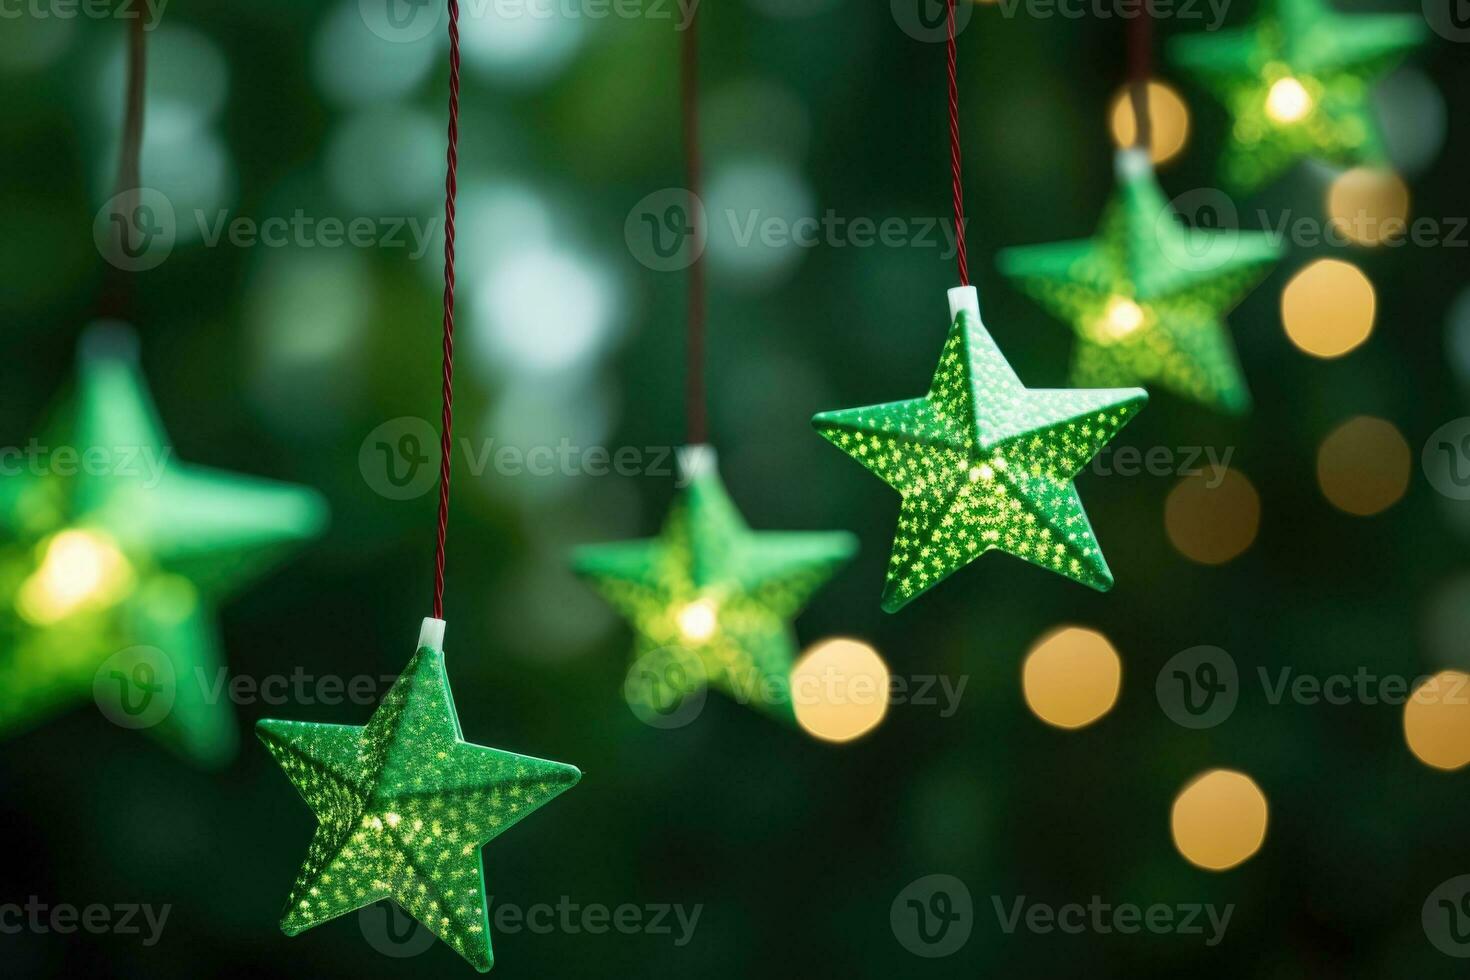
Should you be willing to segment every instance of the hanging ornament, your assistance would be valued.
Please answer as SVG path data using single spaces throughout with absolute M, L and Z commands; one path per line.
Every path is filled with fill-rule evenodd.
M 1148 150 L 1151 123 L 1147 95 L 1150 67 L 1151 18 L 1143 16 L 1130 21 L 1131 84 L 1138 135 L 1133 147 L 1117 151 L 1116 164 L 1118 186 L 1093 239 L 1007 249 L 999 255 L 999 269 L 1050 313 L 1067 323 L 1077 335 L 1069 383 L 1087 387 L 1156 383 L 1182 396 L 1228 414 L 1247 412 L 1251 398 L 1222 318 L 1265 276 L 1280 251 L 1265 233 L 1242 233 L 1232 228 L 1189 230 L 1183 227 L 1155 178 Z
M 444 620 L 425 619 L 417 651 L 365 727 L 270 720 L 259 721 L 256 733 L 320 821 L 287 903 L 280 927 L 290 936 L 383 899 L 392 899 L 479 970 L 488 972 L 493 962 L 481 848 L 581 779 L 576 767 L 465 743 L 445 672 L 443 648 Z
M 443 601 L 451 455 L 459 66 L 458 3 L 449 0 L 450 83 L 447 161 L 442 411 L 433 615 L 423 622 L 417 651 L 365 727 L 269 720 L 258 722 L 257 734 L 320 821 L 286 905 L 280 928 L 290 936 L 383 899 L 391 899 L 483 973 L 493 965 L 481 847 L 581 779 L 576 767 L 465 743 L 445 671 Z
M 798 650 L 790 622 L 817 589 L 856 551 L 856 539 L 844 532 L 751 532 L 719 479 L 714 450 L 706 444 L 706 401 L 703 370 L 705 306 L 703 260 L 697 255 L 689 267 L 686 411 L 691 444 L 679 452 L 686 488 L 673 505 L 658 539 L 583 546 L 573 556 L 573 567 L 635 628 L 634 666 L 624 692 L 630 704 L 645 719 L 667 711 L 708 686 L 787 722 L 795 721 L 789 678 Z M 697 105 L 698 74 L 697 9 L 682 39 L 681 91 L 686 173 L 691 202 L 698 202 L 700 183 Z M 700 222 L 700 208 L 691 206 L 691 221 Z
M 87 328 L 79 346 L 77 389 L 61 406 L 29 461 L 0 478 L 0 690 L 0 734 L 11 734 L 77 702 L 92 700 L 111 720 L 124 727 L 143 729 L 192 762 L 210 768 L 232 760 L 239 742 L 231 703 L 219 694 L 224 666 L 212 620 L 214 606 L 294 545 L 318 534 L 327 522 L 324 501 L 308 489 L 186 465 L 175 458 L 139 370 L 136 335 L 117 319 L 129 306 L 129 279 L 113 265 L 100 304 L 110 317 Z M 141 186 L 139 156 L 143 132 L 146 35 L 141 18 L 133 20 L 130 33 L 126 111 L 114 202 L 130 217 Z
M 1277 177 L 1299 159 L 1313 157 L 1342 165 L 1386 163 L 1386 149 L 1371 106 L 1372 85 L 1426 38 L 1425 24 L 1418 15 L 1377 14 L 1340 15 L 1324 0 L 1263 0 L 1263 10 L 1251 24 L 1241 29 L 1174 37 L 1169 48 L 1173 62 L 1197 76 L 1225 105 L 1234 121 L 1221 164 L 1222 178 L 1235 189 L 1247 193 Z
M 983 553 L 997 548 L 1102 591 L 1114 582 L 1071 480 L 1147 401 L 1143 390 L 1031 390 L 1023 386 L 981 322 L 977 291 L 970 285 L 966 258 L 958 114 L 954 0 L 948 0 L 948 74 L 952 184 L 961 286 L 949 291 L 951 326 L 928 395 L 916 399 L 818 414 L 812 424 L 826 438 L 900 492 L 903 500 L 881 606 L 887 612 L 898 610 Z
M 47 466 L 6 476 L 0 483 L 0 531 L 4 532 L 3 593 L 13 598 L 4 614 L 6 640 L 0 650 L 0 732 L 32 724 L 50 711 L 94 697 L 121 724 L 142 727 L 199 765 L 217 766 L 233 757 L 238 737 L 228 698 L 210 698 L 224 666 L 211 623 L 213 604 L 246 582 L 288 546 L 316 535 L 325 524 L 326 507 L 312 490 L 190 466 L 175 461 L 136 364 L 136 341 L 120 323 L 91 326 L 81 345 L 77 393 L 58 415 L 59 426 L 44 440 L 51 457 Z M 76 447 L 75 475 L 61 460 L 66 447 Z
M 671 509 L 659 539 L 580 547 L 573 565 L 636 630 L 635 662 L 643 669 L 635 672 L 627 692 L 639 707 L 662 711 L 707 684 L 743 703 L 752 704 L 786 720 L 793 720 L 789 675 L 798 649 L 789 622 L 823 583 L 856 552 L 856 539 L 844 532 L 751 532 L 732 502 L 717 474 L 713 450 L 702 446 L 685 452 L 687 487 Z

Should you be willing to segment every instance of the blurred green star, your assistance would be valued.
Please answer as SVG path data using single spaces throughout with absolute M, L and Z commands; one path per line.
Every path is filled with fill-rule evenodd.
M 1083 388 L 1155 382 L 1181 396 L 1223 412 L 1242 415 L 1249 407 L 1250 396 L 1222 318 L 1263 278 L 1280 251 L 1265 233 L 1243 233 L 1233 228 L 1186 230 L 1158 185 L 1144 151 L 1127 149 L 1119 153 L 1119 186 L 1093 239 L 1005 249 L 997 260 L 1001 271 L 1050 313 L 1070 325 L 1077 335 L 1069 383 Z
M 326 921 L 384 899 L 392 899 L 479 970 L 488 972 L 493 962 L 481 848 L 581 779 L 577 767 L 465 743 L 445 671 L 440 641 L 430 638 L 435 620 L 428 620 L 418 650 L 365 727 L 271 720 L 259 721 L 256 733 L 318 818 L 319 823 L 287 902 L 280 928 L 292 936 Z
M 953 320 L 929 393 L 922 398 L 817 414 L 812 423 L 822 435 L 901 493 L 903 499 L 881 608 L 895 612 L 986 551 L 999 549 L 1104 592 L 1114 581 L 1071 480 L 1146 403 L 1147 393 L 1137 388 L 1105 390 L 1031 390 L 1023 386 L 983 326 L 973 286 L 949 291 Z
M 325 525 L 325 505 L 312 490 L 184 465 L 174 458 L 143 383 L 132 334 L 118 323 L 93 326 L 84 338 L 76 393 L 45 440 L 6 451 L 0 485 L 0 682 L 0 732 L 11 733 L 75 702 L 91 700 L 118 725 L 145 729 L 200 766 L 221 766 L 236 754 L 237 734 L 212 621 L 212 604 L 267 565 L 284 547 L 313 536 Z
M 633 627 L 636 634 L 634 666 L 626 691 L 635 711 L 667 711 L 706 684 L 785 720 L 794 720 L 789 677 L 796 653 L 796 640 L 789 623 L 814 593 L 856 550 L 856 538 L 845 532 L 751 532 L 718 477 L 710 448 L 694 447 L 689 451 L 688 486 L 669 512 L 660 538 L 586 546 L 575 552 L 572 565 Z
M 1345 16 L 1337 13 L 1323 0 L 1264 0 L 1262 11 L 1251 24 L 1241 29 L 1177 36 L 1170 41 L 1172 61 L 1193 74 L 1222 101 L 1233 117 L 1231 137 L 1221 163 L 1223 179 L 1238 191 L 1250 191 L 1275 178 L 1300 158 L 1315 157 L 1343 165 L 1384 163 L 1387 154 L 1370 104 L 1372 85 L 1426 37 L 1425 24 L 1419 15 L 1377 14 Z

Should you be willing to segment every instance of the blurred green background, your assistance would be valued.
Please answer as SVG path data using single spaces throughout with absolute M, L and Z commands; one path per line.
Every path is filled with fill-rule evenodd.
M 573 545 L 653 534 L 676 488 L 670 476 L 471 474 L 458 455 L 446 601 L 448 668 L 467 740 L 580 765 L 584 782 L 485 850 L 492 902 L 703 906 L 694 935 L 495 932 L 496 972 L 510 976 L 1174 976 L 1436 976 L 1458 968 L 1425 937 L 1420 905 L 1443 880 L 1470 871 L 1465 776 L 1429 769 L 1405 747 L 1400 706 L 1272 704 L 1249 678 L 1228 722 L 1197 732 L 1174 724 L 1155 699 L 1154 677 L 1174 653 L 1204 643 L 1225 648 L 1241 669 L 1414 676 L 1470 664 L 1470 569 L 1462 558 L 1470 513 L 1425 480 L 1418 455 L 1431 431 L 1462 414 L 1470 367 L 1467 237 L 1431 248 L 1297 247 L 1229 319 L 1257 408 L 1237 422 L 1159 394 L 1115 445 L 1224 448 L 1261 496 L 1260 533 L 1242 555 L 1217 567 L 1191 562 L 1170 543 L 1163 517 L 1175 477 L 1083 474 L 1077 484 L 1119 584 L 1104 597 L 1003 555 L 988 556 L 896 617 L 877 608 L 898 498 L 811 433 L 813 411 L 919 395 L 939 354 L 953 263 L 941 247 L 743 247 L 716 227 L 708 250 L 711 419 L 726 484 L 755 529 L 853 529 L 863 549 L 797 622 L 803 646 L 836 634 L 871 642 L 896 676 L 968 678 L 957 712 L 901 704 L 864 740 L 830 746 L 716 696 L 690 726 L 662 732 L 635 719 L 622 699 L 629 633 L 565 567 Z M 352 2 L 175 3 L 151 35 L 144 179 L 179 211 L 179 243 L 131 287 L 144 368 L 179 459 L 319 488 L 332 507 L 330 531 L 221 607 L 218 629 L 232 674 L 395 675 L 407 661 L 432 592 L 434 494 L 394 501 L 376 492 L 358 457 L 369 432 L 399 417 L 438 418 L 440 243 L 408 232 L 441 215 L 446 61 L 441 29 L 412 44 L 383 41 Z M 635 17 L 466 15 L 460 178 L 460 335 L 456 430 L 476 445 L 664 447 L 682 440 L 684 276 L 641 265 L 624 236 L 630 210 L 649 193 L 681 184 L 677 8 Z M 365 724 L 370 706 L 240 704 L 241 755 L 223 772 L 202 773 L 84 704 L 6 741 L 0 752 L 0 902 L 172 905 L 157 945 L 126 935 L 0 934 L 6 972 L 15 976 L 219 977 L 468 974 L 445 945 L 399 960 L 377 951 L 353 916 L 289 940 L 275 926 L 314 819 L 248 729 L 261 716 Z M 905 34 L 888 4 L 838 0 L 715 0 L 701 9 L 706 206 L 784 216 L 946 218 L 949 194 L 943 47 Z M 106 272 L 91 227 L 111 189 L 123 92 L 123 23 L 25 13 L 0 23 L 0 312 L 8 355 L 0 364 L 0 444 L 25 444 L 72 381 L 77 337 L 94 315 Z M 993 272 L 997 248 L 1090 235 L 1113 183 L 1107 111 L 1124 77 L 1124 20 L 1030 16 L 979 6 L 958 41 L 971 264 L 990 331 L 1029 386 L 1064 385 L 1071 336 Z M 1470 47 L 1437 37 L 1380 90 L 1380 111 L 1417 217 L 1468 215 Z M 1112 713 L 1079 732 L 1043 725 L 1023 699 L 1019 666 L 1036 637 L 1065 622 L 1102 631 L 1123 659 L 1123 690 Z M 1189 778 L 1216 765 L 1248 772 L 1270 800 L 1270 830 L 1258 855 L 1224 874 L 1194 868 L 1170 842 L 1169 806 Z M 1337 361 L 1308 357 L 1283 333 L 1278 298 L 1291 275 L 1322 256 L 1354 262 L 1377 287 L 1376 329 L 1365 345 Z M 1323 499 L 1315 463 L 1324 436 L 1359 413 L 1389 420 L 1412 450 L 1408 493 L 1381 514 L 1353 517 Z M 991 904 L 1027 901 L 1234 904 L 1224 942 L 1178 935 L 1004 933 Z M 404 219 L 406 247 L 208 246 L 192 216 L 287 217 Z M 952 957 L 915 957 L 890 927 L 890 904 L 911 881 L 935 872 L 958 876 L 974 898 L 974 933 Z M 1159 175 L 1170 196 L 1210 186 L 1228 116 L 1198 88 L 1160 68 L 1191 107 L 1190 143 Z M 1318 218 L 1333 171 L 1305 164 L 1240 209 Z M 1160 37 L 1202 25 L 1166 19 Z

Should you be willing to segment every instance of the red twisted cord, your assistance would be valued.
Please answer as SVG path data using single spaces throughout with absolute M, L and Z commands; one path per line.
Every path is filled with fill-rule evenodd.
M 961 286 L 969 286 L 969 280 L 963 196 L 956 60 L 956 27 L 955 0 L 948 0 L 947 11 L 947 68 L 954 218 L 955 222 L 959 278 Z
M 448 0 L 450 53 L 450 81 L 445 213 L 443 324 L 443 368 L 439 495 L 433 611 L 434 618 L 443 619 L 445 553 L 450 485 L 452 438 L 452 401 L 455 262 L 455 223 L 457 184 L 457 148 L 460 81 L 459 20 L 459 0 Z
M 702 251 L 698 251 L 688 270 L 686 373 L 686 438 L 691 445 L 707 442 L 707 404 L 704 375 L 705 327 L 705 282 Z M 697 250 L 703 235 L 700 201 L 701 187 L 701 160 L 699 138 L 698 92 L 698 4 L 694 4 L 683 36 L 681 48 L 681 109 L 686 183 L 690 198 L 690 222 L 694 235 L 694 246 Z
M 1152 10 L 1148 0 L 1144 0 L 1141 10 L 1135 16 L 1129 27 L 1128 42 L 1130 69 L 1130 97 L 1135 119 L 1135 135 L 1134 146 L 1148 150 L 1151 144 L 1151 124 L 1148 89 L 1151 72 L 1153 33 Z

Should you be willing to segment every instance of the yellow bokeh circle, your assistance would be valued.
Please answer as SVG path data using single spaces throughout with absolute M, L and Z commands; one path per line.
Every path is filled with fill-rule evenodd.
M 1299 271 L 1286 286 L 1281 299 L 1282 322 L 1289 338 L 1301 351 L 1322 358 L 1335 358 L 1350 352 L 1366 341 L 1373 330 L 1376 308 L 1376 295 L 1373 285 L 1355 265 L 1335 259 L 1318 259 Z
M 1217 565 L 1230 561 L 1250 547 L 1258 533 L 1261 508 L 1259 495 L 1249 480 L 1241 473 L 1231 468 L 1208 467 L 1197 474 L 1182 478 L 1165 501 L 1165 528 L 1171 543 L 1185 557 L 1202 564 Z
M 815 737 L 829 742 L 847 742 L 866 734 L 882 722 L 888 710 L 891 688 L 890 673 L 882 658 L 871 646 L 853 639 L 833 638 L 814 645 L 798 661 L 791 672 L 791 692 L 796 719 L 803 729 Z
M 1350 514 L 1368 516 L 1383 511 L 1401 499 L 1408 487 L 1411 469 L 1411 450 L 1397 428 L 1385 420 L 1368 416 L 1357 416 L 1342 423 L 1323 440 L 1317 455 L 1317 478 L 1324 496 L 1336 507 Z
M 1185 786 L 1174 800 L 1171 816 L 1171 829 L 1175 846 L 1188 861 L 1204 869 L 1220 871 L 1236 866 L 1253 856 L 1263 844 L 1268 824 L 1268 804 L 1260 787 L 1248 776 L 1235 770 L 1215 769 L 1203 773 Z
M 1426 679 L 1406 702 L 1403 719 L 1405 739 L 1412 753 L 1427 765 L 1444 770 L 1458 769 L 1470 762 L 1470 675 L 1457 670 L 1446 670 Z
M 1120 688 L 1122 665 L 1117 652 L 1105 636 L 1093 630 L 1076 627 L 1062 627 L 1038 639 L 1026 658 L 1023 667 L 1023 692 L 1027 705 L 1040 720 L 1059 728 L 1074 729 L 1086 726 L 1106 714 L 1116 702 Z
M 1332 181 L 1327 198 L 1327 208 L 1333 227 L 1352 242 L 1373 246 L 1405 235 L 1410 204 L 1409 190 L 1405 182 L 1392 171 L 1374 168 L 1359 167 L 1345 171 Z
M 1169 85 L 1151 80 L 1148 84 L 1148 104 L 1150 128 L 1150 156 L 1155 163 L 1164 163 L 1178 155 L 1187 143 L 1190 126 L 1188 107 L 1178 92 Z M 1114 97 L 1110 111 L 1110 127 L 1115 144 L 1119 147 L 1131 147 L 1137 138 L 1137 132 L 1130 87 L 1125 85 Z

